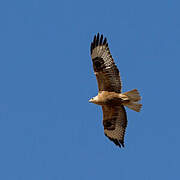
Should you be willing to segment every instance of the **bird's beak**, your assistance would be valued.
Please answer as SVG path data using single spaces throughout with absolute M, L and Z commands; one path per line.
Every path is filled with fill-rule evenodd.
M 92 99 L 90 99 L 89 102 L 92 103 Z

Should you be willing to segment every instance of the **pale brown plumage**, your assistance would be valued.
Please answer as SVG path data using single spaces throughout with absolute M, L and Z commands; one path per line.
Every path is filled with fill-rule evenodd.
M 103 118 L 104 132 L 107 137 L 120 147 L 123 146 L 124 148 L 124 139 L 125 131 L 127 124 L 127 117 L 124 105 L 128 105 L 128 107 L 136 111 L 140 111 L 141 105 L 137 103 L 140 99 L 138 91 L 134 90 L 121 94 L 121 82 L 118 68 L 115 64 L 110 52 L 106 38 L 103 39 L 103 35 L 100 36 L 98 32 L 97 36 L 95 35 L 92 43 L 91 44 L 91 59 L 92 57 L 94 71 L 97 79 L 99 92 L 97 96 L 89 101 L 102 106 L 103 114 Z

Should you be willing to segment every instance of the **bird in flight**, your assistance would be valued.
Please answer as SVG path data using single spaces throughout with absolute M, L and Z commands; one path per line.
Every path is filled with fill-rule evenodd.
M 132 90 L 121 94 L 121 87 L 122 89 L 119 71 L 115 64 L 111 54 L 108 46 L 107 39 L 98 34 L 94 36 L 93 42 L 91 44 L 90 51 L 93 64 L 93 68 L 97 79 L 98 85 L 98 95 L 89 100 L 89 102 L 102 106 L 103 118 L 104 134 L 119 147 L 124 147 L 124 140 L 125 132 L 127 125 L 127 117 L 126 112 L 124 106 L 126 106 L 134 111 L 139 112 L 142 106 L 139 102 L 141 99 L 140 95 L 137 89 Z

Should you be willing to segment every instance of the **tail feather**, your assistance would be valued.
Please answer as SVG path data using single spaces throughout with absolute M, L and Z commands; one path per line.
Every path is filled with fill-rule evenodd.
M 123 93 L 125 95 L 131 100 L 135 102 L 139 101 L 140 99 L 141 101 L 141 97 L 137 89 L 133 89 L 133 90 Z
M 140 104 L 137 102 L 141 100 L 141 97 L 137 89 L 133 89 L 133 90 L 123 93 L 123 95 L 125 95 L 128 99 L 129 100 L 127 103 L 127 101 L 124 103 L 123 104 L 129 108 L 137 112 L 140 112 L 142 105 L 143 104 Z
M 142 104 L 137 103 L 139 102 L 134 102 L 130 101 L 129 103 L 124 104 L 124 105 L 133 110 L 137 112 L 140 112 L 142 105 Z

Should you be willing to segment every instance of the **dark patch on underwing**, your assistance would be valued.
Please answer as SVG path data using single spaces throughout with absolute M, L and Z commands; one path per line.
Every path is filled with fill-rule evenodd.
M 103 120 L 103 123 L 104 129 L 111 130 L 115 130 L 115 126 L 116 118 L 111 118 L 113 119 L 109 119 Z
M 102 71 L 105 67 L 104 61 L 103 58 L 99 57 L 97 57 L 93 59 L 92 58 L 94 70 L 95 72 Z

